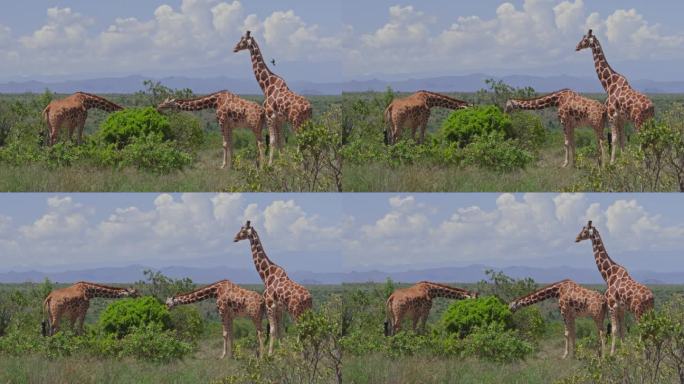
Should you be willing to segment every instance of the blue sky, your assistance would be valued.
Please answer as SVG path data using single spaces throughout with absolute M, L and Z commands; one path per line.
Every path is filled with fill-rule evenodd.
M 574 244 L 574 239 L 586 220 L 592 219 L 601 231 L 611 256 L 629 268 L 659 271 L 684 271 L 680 242 L 684 235 L 684 202 L 679 194 L 378 194 L 9 194 L 0 196 L 0 272 L 33 269 L 49 271 L 134 265 L 208 267 L 226 265 L 236 268 L 253 268 L 247 244 L 234 244 L 231 239 L 246 219 L 251 220 L 261 235 L 266 250 L 275 261 L 291 270 L 325 272 L 379 269 L 398 270 L 485 264 L 497 267 L 524 266 L 593 268 L 590 244 Z
M 0 81 L 33 79 L 48 80 L 130 75 L 207 77 L 221 75 L 236 78 L 251 78 L 247 54 L 235 55 L 231 50 L 245 28 L 253 30 L 265 54 L 279 62 L 276 70 L 287 79 L 332 82 L 340 79 L 403 78 L 442 75 L 461 75 L 482 72 L 495 75 L 517 74 L 595 76 L 589 52 L 575 53 L 574 48 L 588 28 L 593 28 L 601 40 L 612 66 L 632 79 L 680 80 L 684 49 L 684 28 L 679 20 L 684 11 L 684 2 L 673 0 L 654 1 L 524 0 L 443 1 L 380 0 L 312 1 L 302 0 L 246 2 L 242 0 L 162 0 L 99 2 L 84 0 L 43 1 L 26 0 L 5 8 L 0 16 Z

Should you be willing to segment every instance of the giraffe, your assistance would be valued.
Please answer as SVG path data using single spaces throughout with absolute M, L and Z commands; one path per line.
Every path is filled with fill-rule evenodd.
M 260 293 L 244 289 L 233 283 L 227 280 L 222 280 L 212 284 L 187 293 L 180 294 L 167 298 L 166 303 L 168 310 L 178 305 L 190 304 L 212 298 L 216 298 L 216 305 L 223 324 L 223 334 L 224 344 L 221 359 L 232 356 L 233 326 L 233 319 L 237 317 L 247 317 L 252 321 L 255 327 L 259 344 L 259 356 L 263 356 L 263 329 L 262 322 L 265 312 L 265 303 L 263 297 Z
M 42 324 L 44 336 L 53 336 L 59 329 L 61 319 L 64 315 L 68 315 L 72 324 L 77 327 L 78 332 L 82 333 L 84 320 L 90 303 L 90 299 L 97 297 L 106 298 L 118 298 L 135 297 L 139 296 L 138 291 L 131 288 L 120 288 L 82 281 L 68 287 L 54 290 L 44 299 L 43 308 L 47 315 L 47 321 Z
M 418 323 L 423 331 L 431 308 L 433 299 L 439 297 L 455 299 L 477 298 L 477 293 L 468 291 L 464 289 L 452 287 L 442 284 L 426 281 L 422 281 L 410 287 L 396 290 L 391 294 L 386 303 L 387 316 L 387 320 L 385 324 L 385 332 L 386 336 L 393 335 L 400 331 L 402 322 L 405 316 L 411 316 L 413 330 L 416 331 Z
M 616 149 L 617 144 L 624 150 L 625 139 L 622 125 L 624 120 L 633 121 L 638 132 L 646 121 L 654 117 L 655 111 L 654 105 L 648 97 L 632 88 L 626 78 L 612 69 L 607 61 L 599 40 L 590 29 L 577 46 L 576 51 L 590 48 L 593 53 L 595 68 L 599 79 L 608 96 L 606 101 L 607 115 L 611 130 L 612 140 L 611 163 L 615 161 Z
M 584 125 L 591 126 L 596 134 L 599 153 L 600 163 L 604 164 L 604 141 L 603 132 L 606 121 L 606 107 L 598 101 L 584 97 L 568 88 L 541 97 L 532 99 L 512 99 L 507 101 L 505 108 L 506 114 L 516 109 L 531 110 L 538 110 L 553 107 L 558 107 L 558 116 L 564 131 L 565 160 L 563 164 L 563 168 L 574 165 L 575 151 L 574 128 Z
M 71 139 L 75 128 L 77 131 L 77 143 L 81 145 L 82 139 L 82 135 L 89 109 L 96 108 L 108 112 L 116 112 L 124 108 L 101 97 L 83 92 L 76 92 L 76 93 L 63 99 L 51 101 L 42 113 L 43 119 L 47 124 L 49 137 L 48 144 L 53 146 L 56 142 L 62 125 L 67 124 L 69 131 L 69 138 Z
M 583 287 L 568 278 L 540 289 L 527 295 L 514 300 L 509 305 L 510 310 L 514 312 L 521 308 L 552 298 L 558 298 L 559 309 L 565 325 L 565 351 L 563 355 L 564 360 L 569 355 L 574 355 L 574 350 L 576 337 L 575 330 L 575 318 L 580 317 L 591 317 L 594 321 L 597 328 L 600 341 L 600 347 L 599 354 L 603 356 L 605 348 L 605 336 L 603 327 L 607 309 L 606 299 L 604 294 Z
M 282 125 L 285 120 L 289 121 L 292 125 L 295 133 L 299 131 L 303 123 L 312 118 L 312 106 L 306 98 L 291 91 L 283 79 L 271 71 L 266 64 L 256 41 L 250 31 L 246 31 L 234 49 L 235 54 L 245 49 L 250 51 L 254 74 L 265 96 L 264 105 L 270 138 L 270 143 L 272 150 L 269 154 L 269 165 L 272 161 L 275 148 L 282 149 L 283 144 Z
M 389 125 L 388 134 L 388 138 L 389 144 L 395 144 L 398 139 L 402 129 L 406 126 L 410 127 L 412 131 L 412 137 L 415 141 L 416 130 L 420 128 L 420 134 L 419 143 L 423 143 L 431 109 L 436 107 L 456 110 L 471 107 L 470 103 L 433 92 L 421 90 L 405 98 L 393 100 L 387 108 L 384 113 L 385 122 Z
M 281 325 L 280 312 L 284 309 L 292 316 L 295 321 L 306 311 L 311 309 L 313 304 L 312 296 L 306 288 L 290 279 L 283 268 L 272 262 L 266 254 L 256 230 L 252 227 L 249 220 L 234 237 L 234 243 L 246 239 L 250 241 L 253 261 L 257 271 L 265 286 L 264 296 L 270 328 L 269 355 L 273 353 L 274 340 L 277 336 L 277 328 Z
M 624 312 L 625 308 L 633 313 L 638 323 L 644 313 L 654 308 L 654 297 L 652 291 L 644 285 L 637 282 L 631 277 L 626 269 L 612 260 L 608 255 L 598 230 L 592 226 L 592 221 L 582 228 L 576 239 L 577 243 L 586 240 L 591 240 L 596 264 L 600 273 L 607 284 L 606 298 L 611 320 L 612 329 L 618 333 L 620 338 L 624 339 Z M 615 352 L 616 338 L 613 336 L 611 344 L 611 354 Z
M 255 134 L 259 155 L 258 164 L 264 164 L 264 145 L 262 135 L 262 130 L 265 123 L 265 109 L 255 102 L 243 99 L 236 95 L 227 91 L 220 91 L 204 97 L 189 99 L 180 99 L 168 98 L 157 107 L 159 111 L 167 109 L 190 111 L 197 111 L 207 109 L 214 109 L 223 137 L 223 160 L 222 169 L 231 168 L 233 145 L 233 130 L 239 127 L 249 128 Z

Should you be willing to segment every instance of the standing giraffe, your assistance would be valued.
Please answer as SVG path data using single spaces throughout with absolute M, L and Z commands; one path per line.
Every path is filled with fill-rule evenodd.
M 224 345 L 221 360 L 227 355 L 232 358 L 233 324 L 233 319 L 237 317 L 247 317 L 252 321 L 255 327 L 259 345 L 259 356 L 263 356 L 263 329 L 262 322 L 265 310 L 265 305 L 263 297 L 260 293 L 244 289 L 233 283 L 227 280 L 222 280 L 213 284 L 198 289 L 191 292 L 181 294 L 168 298 L 166 301 L 167 308 L 170 309 L 177 305 L 190 304 L 212 298 L 216 298 L 216 305 L 223 324 L 223 333 Z
M 56 142 L 62 125 L 67 124 L 69 131 L 69 138 L 71 139 L 75 128 L 77 131 L 77 143 L 81 145 L 82 139 L 82 135 L 89 109 L 96 108 L 108 112 L 116 112 L 124 108 L 101 97 L 83 92 L 78 92 L 70 96 L 60 100 L 52 100 L 42 112 L 43 119 L 48 125 L 49 140 L 48 144 L 53 146 Z
M 412 327 L 415 332 L 420 321 L 420 329 L 424 330 L 428 315 L 431 308 L 433 299 L 440 297 L 454 299 L 477 298 L 477 293 L 468 291 L 464 289 L 452 287 L 445 285 L 426 281 L 422 281 L 410 287 L 396 290 L 391 294 L 386 303 L 387 316 L 387 320 L 385 324 L 385 332 L 386 336 L 394 335 L 401 330 L 401 324 L 405 316 L 409 316 L 412 320 Z
M 512 99 L 507 101 L 505 108 L 506 114 L 516 109 L 531 110 L 538 110 L 553 107 L 558 107 L 558 116 L 564 131 L 565 160 L 563 167 L 573 166 L 575 157 L 575 148 L 574 131 L 576 127 L 587 125 L 592 127 L 596 135 L 601 165 L 604 163 L 604 143 L 603 132 L 606 121 L 606 107 L 601 103 L 595 100 L 586 98 L 567 88 L 542 97 L 531 99 Z
M 307 310 L 311 310 L 313 302 L 311 294 L 306 288 L 290 279 L 284 269 L 274 263 L 269 259 L 264 250 L 256 230 L 251 225 L 249 220 L 234 237 L 234 243 L 246 239 L 250 242 L 253 260 L 257 271 L 265 286 L 264 296 L 270 328 L 269 355 L 273 352 L 274 340 L 277 336 L 277 328 L 281 325 L 279 313 L 283 307 L 292 316 L 295 321 Z
M 207 109 L 214 109 L 223 137 L 223 160 L 222 169 L 231 167 L 233 146 L 233 130 L 240 127 L 248 128 L 254 133 L 259 153 L 258 164 L 264 164 L 264 145 L 262 135 L 262 130 L 265 123 L 265 109 L 255 102 L 243 99 L 236 95 L 227 91 L 220 91 L 204 97 L 189 99 L 176 99 L 168 98 L 157 107 L 159 111 L 166 109 L 189 111 L 197 111 Z
M 542 301 L 552 298 L 558 298 L 559 309 L 565 325 L 565 351 L 562 358 L 574 355 L 574 350 L 576 337 L 575 330 L 575 321 L 576 317 L 591 317 L 594 321 L 597 328 L 600 341 L 600 349 L 599 353 L 603 356 L 605 348 L 605 336 L 603 327 L 607 309 L 606 299 L 603 293 L 592 290 L 583 287 L 569 279 L 566 279 L 542 288 L 534 292 L 510 302 L 509 308 L 513 312 L 523 307 L 535 304 Z
M 312 118 L 312 106 L 306 98 L 291 91 L 283 79 L 271 71 L 266 64 L 256 41 L 249 30 L 245 33 L 234 49 L 235 53 L 245 50 L 250 51 L 254 74 L 265 96 L 264 104 L 269 132 L 271 149 L 269 156 L 269 165 L 272 161 L 274 148 L 282 149 L 283 142 L 282 131 L 283 122 L 287 120 L 292 124 L 294 131 L 298 132 L 303 123 Z
M 616 148 L 619 144 L 622 151 L 624 149 L 625 139 L 622 125 L 624 120 L 632 121 L 635 125 L 636 131 L 640 130 L 645 121 L 654 117 L 654 105 L 648 97 L 632 88 L 626 78 L 612 69 L 607 61 L 599 41 L 590 29 L 577 46 L 576 51 L 591 48 L 593 54 L 595 67 L 599 80 L 608 94 L 606 102 L 607 115 L 611 128 L 612 140 L 611 163 L 615 161 Z
M 593 226 L 590 220 L 577 236 L 576 241 L 591 240 L 596 264 L 600 273 L 607 284 L 606 299 L 611 318 L 612 330 L 618 333 L 620 338 L 624 339 L 624 309 L 631 311 L 638 322 L 643 314 L 654 308 L 654 297 L 652 291 L 644 285 L 637 282 L 632 278 L 624 267 L 614 262 L 608 255 L 598 230 Z M 611 354 L 614 353 L 617 338 L 613 337 L 611 345 Z
M 405 98 L 393 100 L 384 112 L 385 123 L 389 124 L 388 138 L 389 144 L 395 144 L 398 139 L 402 129 L 407 126 L 411 128 L 412 133 L 412 137 L 415 141 L 416 130 L 420 128 L 420 134 L 419 143 L 423 143 L 431 109 L 433 108 L 462 109 L 472 106 L 470 103 L 433 92 L 421 90 Z
M 72 324 L 77 327 L 78 332 L 82 333 L 84 320 L 90 303 L 90 299 L 97 297 L 106 298 L 115 298 L 138 297 L 137 290 L 130 288 L 119 288 L 88 282 L 79 282 L 71 286 L 65 288 L 53 290 L 44 300 L 43 307 L 47 315 L 47 322 L 43 322 L 43 336 L 51 336 L 59 330 L 60 323 L 62 316 L 68 315 Z

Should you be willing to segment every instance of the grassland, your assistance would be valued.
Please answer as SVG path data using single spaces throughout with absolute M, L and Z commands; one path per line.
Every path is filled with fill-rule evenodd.
M 563 329 L 556 304 L 551 301 L 540 304 L 540 310 L 546 324 L 546 332 L 535 344 L 535 350 L 531 356 L 523 360 L 510 363 L 497 363 L 471 358 L 442 357 L 422 354 L 393 357 L 380 353 L 371 353 L 360 355 L 345 355 L 343 362 L 344 383 L 550 383 L 570 376 L 582 365 L 581 361 L 561 358 L 563 347 Z M 0 383 L 192 383 L 219 382 L 242 368 L 243 360 L 218 359 L 222 343 L 219 325 L 212 302 L 204 302 L 197 307 L 206 320 L 205 330 L 198 342 L 194 352 L 186 358 L 168 363 L 152 363 L 128 358 L 118 359 L 106 359 L 80 355 L 50 358 L 39 355 L 27 355 L 15 356 L 0 353 Z M 378 284 L 346 284 L 334 286 L 310 286 L 317 307 L 324 305 L 331 296 L 338 294 L 345 296 L 384 290 L 385 286 Z M 675 296 L 684 292 L 684 286 L 651 286 L 656 296 L 656 306 Z M 595 338 L 595 328 L 589 319 L 580 319 L 577 326 L 578 344 L 585 343 Z M 438 299 L 433 308 L 428 324 L 436 324 L 449 304 L 448 300 Z M 237 342 L 254 335 L 249 322 L 240 320 L 235 325 Z M 93 323 L 106 303 L 99 299 L 90 310 L 87 323 Z M 0 285 L 0 292 L 30 289 L 31 285 Z M 377 309 L 379 320 L 384 316 L 381 301 Z M 382 334 L 382 323 L 370 328 L 376 332 Z M 473 285 L 461 284 L 472 289 Z

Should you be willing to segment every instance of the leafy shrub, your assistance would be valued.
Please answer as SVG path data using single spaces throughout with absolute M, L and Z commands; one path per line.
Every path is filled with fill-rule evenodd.
M 401 331 L 389 338 L 386 348 L 387 354 L 392 357 L 410 356 L 427 349 L 431 346 L 431 340 L 426 336 L 410 332 Z
M 468 300 L 460 300 L 452 303 L 442 316 L 441 321 L 441 326 L 448 332 L 463 337 L 471 333 L 477 327 L 481 328 L 492 323 L 499 323 L 506 328 L 510 328 L 512 324 L 512 314 L 506 304 L 496 297 L 491 296 L 487 297 Z
M 188 152 L 192 152 L 200 148 L 205 141 L 205 134 L 200 120 L 192 115 L 185 113 L 175 113 L 168 116 L 170 136 L 171 140 L 175 141 L 178 148 Z
M 518 147 L 511 140 L 505 140 L 503 132 L 490 132 L 475 137 L 473 141 L 465 148 L 463 156 L 463 164 L 468 165 L 472 165 L 500 172 L 507 172 L 526 167 L 534 158 L 531 153 Z
M 535 350 L 529 342 L 523 340 L 517 336 L 515 331 L 508 329 L 500 322 L 493 322 L 478 328 L 464 339 L 464 354 L 495 362 L 510 362 L 523 359 Z
M 159 134 L 151 133 L 144 136 L 132 138 L 130 143 L 121 151 L 122 157 L 121 165 L 126 166 L 130 166 L 159 173 L 168 173 L 174 170 L 182 169 L 192 163 L 192 157 L 188 154 L 177 149 L 172 143 L 164 141 Z
M 136 138 L 149 137 L 152 133 L 156 138 L 160 134 L 163 141 L 172 140 L 172 135 L 171 126 L 167 117 L 161 114 L 155 109 L 151 107 L 145 108 L 137 108 L 127 109 L 110 114 L 101 127 L 99 133 L 99 137 L 106 143 L 111 144 L 115 144 L 118 149 L 122 149 L 130 143 Z
M 532 306 L 521 309 L 515 312 L 512 317 L 512 327 L 517 330 L 523 335 L 530 339 L 536 339 L 542 337 L 546 331 L 546 324 L 538 306 Z
M 101 314 L 98 322 L 99 327 L 107 334 L 113 334 L 120 339 L 131 332 L 133 328 L 137 328 L 141 329 L 148 325 L 158 325 L 163 331 L 171 328 L 171 318 L 169 312 L 165 306 L 152 297 L 144 297 L 140 298 L 128 298 L 115 301 L 110 304 Z
M 196 308 L 188 306 L 180 306 L 170 311 L 170 324 L 172 329 L 182 338 L 186 340 L 197 340 L 204 330 L 204 322 L 201 315 Z
M 517 112 L 510 115 L 511 121 L 511 136 L 518 141 L 523 148 L 532 151 L 539 149 L 546 141 L 547 137 L 547 132 L 542 123 L 541 119 L 538 115 L 524 112 Z
M 450 142 L 458 142 L 460 146 L 464 147 L 473 141 L 476 136 L 480 136 L 493 132 L 501 132 L 505 138 L 513 138 L 512 122 L 510 117 L 506 115 L 496 106 L 489 105 L 487 106 L 478 106 L 467 109 L 456 110 L 444 121 L 438 133 L 439 137 L 443 140 Z
M 160 323 L 148 323 L 140 327 L 135 328 L 121 340 L 121 350 L 118 356 L 127 356 L 155 362 L 166 362 L 183 357 L 192 351 L 192 346 L 186 342 L 177 339 L 171 331 L 165 330 Z

